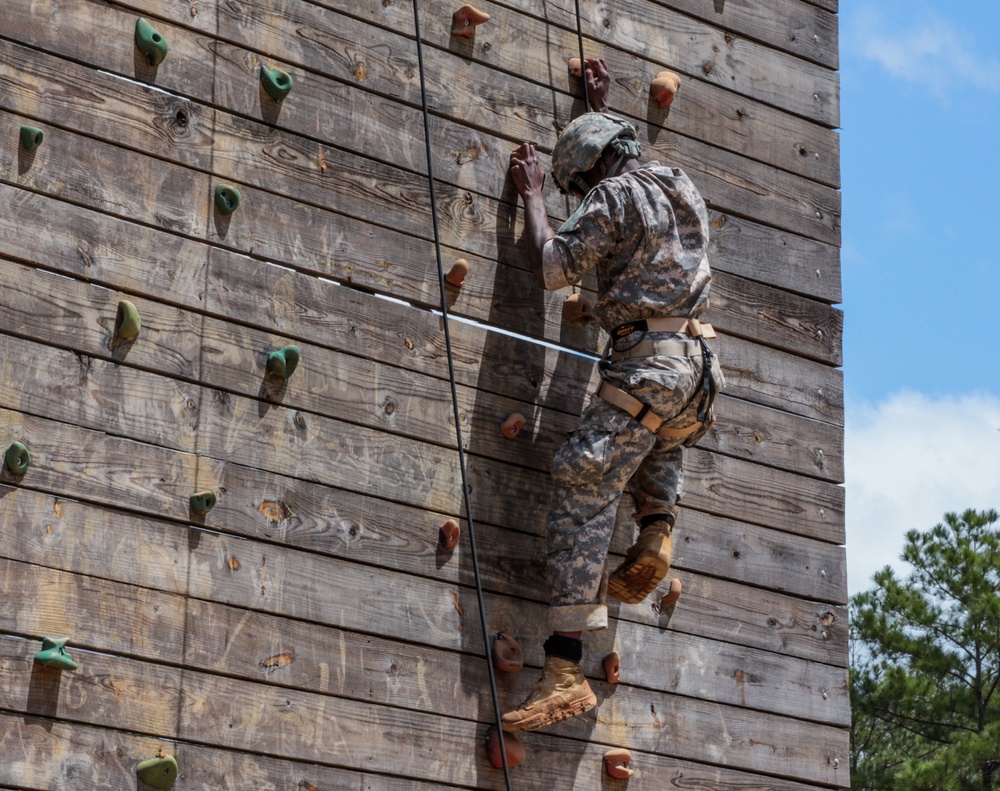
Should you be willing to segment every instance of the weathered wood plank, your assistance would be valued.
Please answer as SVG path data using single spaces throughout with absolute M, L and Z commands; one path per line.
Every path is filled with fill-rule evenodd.
M 202 105 L 105 74 L 0 40 L 0 76 L 11 89 L 0 97 L 0 104 L 13 111 L 58 124 L 70 116 L 79 130 L 126 146 L 201 167 L 207 157 L 214 112 Z M 376 240 L 364 225 L 313 207 L 291 206 L 280 196 L 260 194 L 256 206 L 243 209 L 257 210 L 246 224 L 255 229 L 252 238 L 231 231 L 225 240 L 244 249 L 291 263 L 306 259 L 312 268 L 384 291 L 389 284 L 397 291 L 411 286 L 408 280 L 399 281 L 400 271 L 388 284 L 385 271 L 370 259 L 400 262 L 402 248 L 413 254 L 414 239 L 383 230 Z M 839 278 L 829 276 L 837 264 L 834 250 L 793 235 L 784 240 L 775 229 L 758 229 L 767 235 L 752 247 L 742 232 L 739 246 L 729 251 L 724 244 L 741 221 L 719 215 L 712 221 L 717 235 L 724 231 L 721 241 L 713 239 L 712 256 L 716 269 L 733 272 L 809 294 L 830 280 L 839 288 Z M 474 243 L 481 253 L 521 267 L 521 255 L 492 234 Z M 386 248 L 366 257 L 351 249 L 350 240 L 354 235 Z M 403 298 L 428 301 L 426 277 L 400 293 Z M 818 262 L 828 274 L 826 280 L 814 276 L 815 266 L 791 283 L 788 278 L 802 263 Z M 468 311 L 466 303 L 477 284 L 473 279 L 460 295 L 458 309 Z M 366 119 L 363 106 L 338 115 L 334 118 Z M 819 288 L 816 297 L 837 302 L 839 293 Z M 344 88 L 345 100 L 370 95 Z M 480 273 L 487 262 L 473 261 L 473 272 Z M 329 103 L 300 101 L 304 109 Z M 281 225 L 266 221 L 276 215 L 286 219 Z M 470 151 L 480 154 L 479 141 L 473 140 Z M 427 261 L 434 257 L 428 244 L 424 256 Z M 531 307 L 523 299 L 515 303 L 522 309 Z M 358 136 L 362 131 L 347 129 L 347 136 Z M 333 138 L 345 136 L 332 129 L 328 134 Z M 503 298 L 516 300 L 517 289 Z M 338 251 L 336 259 L 330 260 L 330 249 Z M 329 123 L 323 115 L 314 123 Z M 285 101 L 296 102 L 298 92 Z M 446 257 L 462 254 L 446 250 Z M 375 119 L 388 113 L 374 112 Z M 337 232 L 325 230 L 333 224 Z
M 86 725 L 57 722 L 41 718 L 0 713 L 0 738 L 11 747 L 12 761 L 0 765 L 0 781 L 14 783 L 31 791 L 74 791 L 83 783 L 103 791 L 135 791 L 134 765 L 155 753 L 164 741 Z M 175 750 L 182 768 L 184 788 L 194 791 L 211 791 L 231 787 L 256 789 L 260 791 L 287 791 L 291 788 L 363 788 L 367 791 L 431 791 L 441 784 L 267 756 L 253 755 L 180 742 L 169 746 Z M 804 791 L 816 787 L 791 781 L 736 773 L 695 764 L 665 761 L 654 766 L 643 766 L 630 785 L 648 781 L 638 779 L 654 771 L 659 789 L 670 786 L 709 791 L 724 787 L 739 791 Z M 545 749 L 544 745 L 534 747 L 530 766 L 538 764 L 541 769 L 537 782 L 534 769 L 516 773 L 517 788 L 566 789 L 566 778 L 551 776 L 544 768 L 548 759 L 582 763 L 580 750 L 559 756 Z M 480 787 L 503 789 L 503 778 L 484 764 L 479 774 Z M 582 774 L 582 782 L 601 783 L 600 776 L 589 771 Z M 586 757 L 599 762 L 600 755 Z
M 73 646 L 124 654 L 158 663 L 167 662 L 251 680 L 450 716 L 490 721 L 492 711 L 485 660 L 281 619 L 176 595 L 168 596 L 21 563 L 1 562 L 0 590 L 37 603 L 13 615 L 0 614 L 0 631 L 23 635 L 72 634 Z M 835 777 L 826 758 L 843 734 L 836 729 L 689 699 L 683 700 L 628 686 L 628 659 L 622 683 L 616 688 L 595 680 L 601 695 L 601 713 L 594 722 L 559 729 L 561 733 L 682 758 L 827 782 Z M 515 698 L 526 693 L 531 673 L 500 677 L 504 697 Z M 703 720 L 724 720 L 728 738 L 706 739 L 695 724 Z M 338 646 L 341 662 L 335 662 L 329 646 Z M 596 658 L 587 664 L 597 670 L 600 665 Z M 422 684 L 407 683 L 408 678 L 421 678 Z M 660 743 L 669 736 L 669 746 Z
M 682 511 L 674 566 L 685 584 L 685 604 L 669 614 L 670 629 L 728 641 L 735 631 L 744 645 L 831 664 L 841 664 L 846 654 L 846 619 L 841 608 L 745 588 L 740 581 L 782 589 L 801 587 L 810 595 L 831 595 L 820 583 L 842 585 L 843 551 L 838 556 L 829 549 L 725 520 L 710 521 L 697 512 Z M 187 541 L 203 538 L 170 523 L 83 505 L 26 490 L 15 490 L 0 501 L 0 513 L 19 530 L 0 539 L 0 556 L 175 593 L 186 593 Z M 274 541 L 343 559 L 351 559 L 467 586 L 475 582 L 462 548 L 455 563 L 437 551 L 435 527 L 445 518 L 341 492 L 326 494 L 327 520 L 313 510 L 297 513 L 326 493 L 312 494 L 301 487 L 292 503 L 269 499 L 270 507 L 243 513 L 239 523 L 225 519 L 224 527 L 245 537 Z M 515 594 L 541 603 L 547 602 L 543 542 L 537 537 L 478 523 L 477 544 L 481 547 L 483 588 L 498 594 Z M 619 618 L 655 626 L 665 625 L 654 596 L 640 605 L 618 609 Z M 620 554 L 630 542 L 632 526 L 623 526 L 616 537 L 614 550 Z M 116 524 L 113 536 L 104 529 L 109 520 Z
M 340 489 L 333 490 L 240 466 L 226 467 L 226 490 L 244 494 L 234 498 L 224 497 L 213 513 L 213 524 L 221 529 L 347 558 L 368 559 L 377 564 L 421 574 L 430 573 L 432 558 L 440 575 L 442 567 L 437 551 L 437 527 L 448 517 L 444 514 L 426 513 L 409 506 L 389 503 Z M 835 546 L 684 508 L 681 517 L 683 544 L 677 544 L 677 567 L 821 600 L 844 603 L 846 586 L 842 550 Z M 531 534 L 496 530 L 476 515 L 478 543 L 491 562 L 484 566 L 485 585 L 499 591 L 510 577 L 521 579 L 527 593 L 545 600 L 542 534 L 539 525 Z M 622 507 L 614 549 L 622 554 L 631 542 L 634 529 L 630 509 Z M 462 566 L 451 579 L 471 584 L 471 570 Z M 111 504 L 129 503 L 119 490 L 111 490 Z M 53 485 L 87 496 L 87 490 L 54 481 Z M 30 523 L 34 517 L 19 515 L 19 523 Z
M 688 138 L 678 138 L 654 147 L 660 155 L 683 163 L 706 183 L 701 186 L 710 202 L 743 215 L 753 213 L 758 219 L 835 244 L 839 239 L 839 193 L 765 166 L 756 166 L 739 157 Z M 488 67 L 471 64 L 447 52 L 431 48 L 424 63 L 429 84 L 437 87 L 434 105 L 437 110 L 486 129 L 494 129 L 511 139 L 537 139 L 545 145 L 555 125 L 569 121 L 569 101 L 555 103 L 555 113 L 565 104 L 562 120 L 553 116 L 553 98 L 549 90 L 512 77 L 505 78 L 502 95 L 489 99 L 497 90 L 495 75 Z M 330 194 L 331 179 L 315 179 L 321 170 L 311 142 L 283 139 L 267 127 L 258 130 L 243 123 L 227 130 L 220 126 L 218 131 L 226 137 L 250 134 L 252 138 L 244 143 L 255 153 L 243 153 L 259 164 L 261 138 L 272 138 L 264 153 L 272 168 L 286 173 L 297 165 L 297 182 L 317 199 L 350 206 L 350 196 L 339 190 Z M 413 65 L 400 63 L 396 53 L 405 51 L 408 40 L 382 30 L 380 34 L 355 20 L 344 19 L 345 28 L 336 32 L 339 37 L 350 36 L 355 43 L 375 38 L 367 57 L 374 52 L 392 52 L 394 79 L 412 81 Z M 377 195 L 379 191 L 366 179 L 359 179 L 357 159 L 332 149 L 324 153 L 340 177 L 351 176 L 361 195 Z M 228 153 L 229 143 L 219 137 L 215 154 L 218 167 L 223 168 L 220 156 Z M 403 188 L 398 175 L 386 178 L 391 192 Z M 248 172 L 240 176 L 219 171 L 229 178 L 256 183 Z M 309 201 L 310 197 L 287 192 L 292 185 L 284 182 L 281 189 L 292 196 Z M 469 163 L 479 172 L 496 172 L 475 161 Z M 332 24 L 332 14 L 323 12 L 323 24 Z M 238 150 L 231 153 L 236 163 L 242 158 Z M 196 51 L 204 42 L 196 41 L 189 46 Z M 759 199 L 763 191 L 769 196 L 766 200 Z M 200 68 L 198 63 L 190 63 L 192 69 Z M 62 46 L 58 38 L 52 46 Z M 500 158 L 506 163 L 506 150 Z M 204 92 L 193 95 L 207 97 Z

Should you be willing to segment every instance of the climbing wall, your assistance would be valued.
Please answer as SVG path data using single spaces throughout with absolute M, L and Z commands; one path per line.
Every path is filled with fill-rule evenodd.
M 31 465 L 0 476 L 0 788 L 136 791 L 136 768 L 164 753 L 177 759 L 177 790 L 503 788 L 503 774 L 489 765 L 481 741 L 493 717 L 463 501 L 431 218 L 412 4 L 394 0 L 4 0 L 0 29 L 0 452 L 21 442 Z M 713 320 L 728 382 L 715 430 L 686 456 L 687 488 L 675 555 L 681 602 L 611 606 L 611 628 L 588 639 L 585 666 L 601 702 L 589 715 L 522 738 L 528 759 L 511 773 L 514 789 L 625 789 L 604 773 L 601 758 L 613 746 L 633 750 L 632 791 L 848 787 L 841 331 L 839 257 L 837 0 L 580 0 L 585 52 L 609 61 L 612 109 L 636 123 L 647 155 L 687 169 L 712 209 Z M 491 17 L 469 37 L 451 36 L 453 4 L 420 1 L 443 264 L 468 259 L 465 284 L 447 289 L 457 394 L 490 633 L 508 632 L 525 647 L 526 669 L 497 675 L 501 704 L 516 704 L 537 675 L 545 633 L 544 529 L 550 458 L 584 404 L 602 341 L 594 325 L 562 319 L 565 292 L 542 294 L 517 246 L 522 220 L 506 170 L 509 152 L 524 139 L 550 152 L 558 130 L 583 109 L 579 84 L 565 64 L 578 50 L 574 0 L 508 0 L 477 5 Z M 669 111 L 650 100 L 649 81 L 664 68 L 684 79 Z M 76 671 L 35 662 L 45 637 L 65 636 Z M 295 344 L 302 357 L 289 379 L 266 373 L 270 353 Z M 138 18 L 170 47 L 156 67 L 136 44 Z M 287 72 L 293 89 L 279 102 L 261 84 L 261 69 Z M 142 325 L 136 338 L 115 329 L 121 300 L 133 305 Z M 613 649 L 623 655 L 621 684 L 606 684 L 600 660 Z M 454 517 L 465 531 L 453 552 L 439 546 L 439 527 Z M 516 439 L 501 437 L 498 423 L 515 410 L 528 419 Z M 628 545 L 629 509 L 622 507 L 612 563 Z M 573 209 L 551 188 L 546 200 L 554 222 Z M 206 514 L 190 496 L 203 491 L 218 501 Z

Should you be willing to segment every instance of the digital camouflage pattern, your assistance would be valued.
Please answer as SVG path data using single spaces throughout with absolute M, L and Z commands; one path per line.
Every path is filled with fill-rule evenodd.
M 697 317 L 707 308 L 711 275 L 707 257 L 708 233 L 707 211 L 700 194 L 683 171 L 653 163 L 619 176 L 601 181 L 543 251 L 543 265 L 547 289 L 578 282 L 586 270 L 596 269 L 599 290 L 595 315 L 606 330 L 631 320 L 666 316 Z M 637 521 L 650 514 L 676 514 L 683 487 L 682 446 L 696 444 L 709 426 L 682 440 L 653 434 L 624 411 L 593 395 L 579 425 L 553 458 L 554 503 L 548 519 L 548 580 L 551 594 L 550 625 L 553 631 L 583 631 L 607 627 L 605 599 L 608 554 L 622 492 L 627 488 L 635 499 Z M 669 419 L 666 426 L 681 428 L 697 423 L 703 358 L 658 356 L 601 362 L 602 377 Z M 715 354 L 711 374 L 719 391 L 725 383 Z M 655 339 L 684 339 L 688 336 L 665 333 L 648 334 Z M 641 332 L 623 339 L 625 348 L 642 339 Z
M 637 132 L 636 128 L 626 121 L 610 114 L 591 112 L 580 116 L 569 123 L 559 136 L 552 155 L 552 171 L 557 183 L 564 189 L 568 189 L 575 174 L 588 172 L 594 167 L 606 147 L 614 140 L 620 137 L 636 140 Z M 640 148 L 637 140 L 635 144 L 635 156 L 639 156 Z
M 543 270 L 547 289 L 556 289 L 579 282 L 586 270 L 596 269 L 598 300 L 594 310 L 596 319 L 606 331 L 629 320 L 664 316 L 697 317 L 707 308 L 711 275 L 707 255 L 709 232 L 707 209 L 696 187 L 681 169 L 651 163 L 619 176 L 605 179 L 591 190 L 580 206 L 543 250 Z

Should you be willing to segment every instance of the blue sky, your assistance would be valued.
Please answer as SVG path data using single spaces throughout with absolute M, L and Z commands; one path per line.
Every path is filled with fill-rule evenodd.
M 991 34 L 1000 24 L 1000 4 L 975 0 L 959 3 L 936 0 L 884 0 L 864 2 L 843 1 L 840 18 L 842 118 L 843 249 L 848 558 L 850 592 L 869 588 L 871 573 L 887 564 L 896 564 L 906 529 L 930 529 L 946 511 L 1000 507 L 1000 313 L 996 305 L 1000 274 L 996 227 L 1000 226 L 1000 50 Z

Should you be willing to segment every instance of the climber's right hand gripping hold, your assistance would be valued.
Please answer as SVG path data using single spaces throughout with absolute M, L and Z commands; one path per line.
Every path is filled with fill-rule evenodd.
M 542 254 L 545 243 L 555 235 L 549 223 L 544 203 L 543 190 L 545 179 L 545 172 L 537 158 L 534 144 L 526 142 L 510 154 L 509 172 L 514 185 L 524 204 L 525 214 L 525 229 L 523 241 L 526 245 L 528 258 L 535 276 L 540 284 L 545 287 L 542 271 Z

